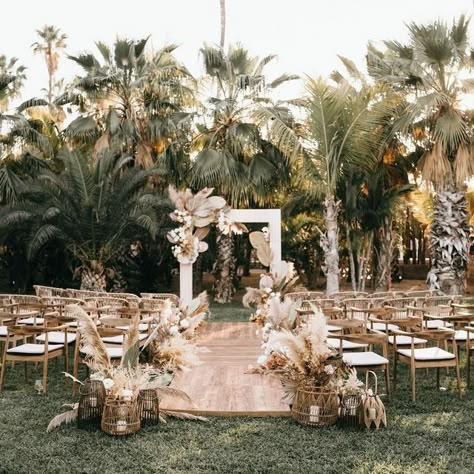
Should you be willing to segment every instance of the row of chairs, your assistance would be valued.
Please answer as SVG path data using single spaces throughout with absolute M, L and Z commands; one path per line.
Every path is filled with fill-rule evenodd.
M 51 358 L 64 357 L 65 370 L 68 371 L 68 346 L 75 343 L 74 356 L 74 375 L 77 376 L 79 364 L 84 361 L 84 355 L 80 353 L 80 334 L 77 330 L 77 323 L 72 314 L 68 314 L 68 305 L 75 304 L 80 306 L 94 318 L 100 336 L 106 345 L 111 361 L 116 363 L 121 359 L 124 336 L 131 323 L 131 318 L 138 315 L 140 319 L 140 341 L 144 342 L 152 327 L 159 318 L 166 301 L 171 299 L 165 294 L 153 294 L 154 298 L 138 298 L 134 300 L 114 297 L 106 292 L 92 298 L 89 293 L 83 299 L 61 296 L 5 295 L 0 295 L 1 308 L 0 315 L 0 342 L 4 343 L 0 381 L 0 392 L 3 388 L 3 384 L 8 363 L 25 362 L 25 377 L 27 377 L 27 362 L 43 362 L 43 387 L 46 392 L 48 363 Z
M 173 304 L 179 305 L 179 298 L 177 295 L 170 293 L 141 293 L 140 296 L 131 293 L 107 292 L 73 289 L 66 289 L 47 286 L 35 285 L 33 287 L 37 296 L 42 297 L 67 297 L 83 299 L 87 298 L 108 296 L 109 297 L 125 299 L 126 300 L 133 304 L 142 298 L 149 299 L 160 299 L 164 300 L 169 299 Z
M 328 340 L 329 344 L 340 351 L 345 361 L 362 370 L 384 370 L 388 396 L 390 391 L 389 378 L 389 348 L 393 349 L 394 369 L 394 384 L 397 378 L 397 362 L 409 364 L 412 383 L 412 400 L 416 399 L 416 379 L 415 374 L 417 368 L 435 367 L 439 369 L 443 367 L 455 367 L 459 393 L 461 395 L 459 367 L 458 344 L 465 344 L 467 355 L 466 365 L 468 386 L 470 382 L 470 360 L 474 350 L 471 341 L 474 337 L 474 322 L 473 307 L 461 302 L 462 297 L 442 295 L 432 296 L 428 293 L 424 295 L 417 293 L 398 298 L 348 298 L 339 303 L 334 299 L 318 299 L 302 302 L 299 311 L 302 320 L 312 314 L 315 306 L 320 308 L 328 320 L 328 326 L 331 336 Z M 380 345 L 383 353 L 379 354 L 371 350 L 373 345 Z M 435 347 L 429 347 L 429 343 L 433 343 Z M 452 349 L 448 351 L 448 344 Z M 439 374 L 437 380 L 439 386 Z

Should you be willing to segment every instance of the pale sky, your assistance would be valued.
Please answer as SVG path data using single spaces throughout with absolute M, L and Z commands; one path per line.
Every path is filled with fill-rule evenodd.
M 332 0 L 328 1 L 308 0 L 227 0 L 227 25 L 226 44 L 240 42 L 254 54 L 261 56 L 271 53 L 278 54 L 278 60 L 268 70 L 272 78 L 284 72 L 326 76 L 339 65 L 337 54 L 346 55 L 362 67 L 367 40 L 406 39 L 405 23 L 410 21 L 423 22 L 439 18 L 451 20 L 462 13 L 474 14 L 473 0 Z M 28 67 L 28 78 L 23 94 L 24 98 L 39 96 L 48 79 L 42 57 L 33 55 L 31 45 L 36 39 L 35 30 L 45 24 L 52 24 L 61 28 L 68 36 L 68 53 L 75 54 L 84 51 L 95 51 L 94 41 L 101 40 L 110 44 L 117 36 L 138 39 L 150 35 L 153 46 L 157 48 L 166 43 L 180 43 L 176 54 L 197 77 L 201 71 L 199 49 L 204 42 L 219 43 L 220 26 L 219 0 L 81 0 L 72 4 L 66 0 L 15 0 L 2 3 L 2 19 L 0 31 L 0 54 L 18 57 L 21 63 Z M 68 79 L 78 72 L 73 63 L 65 59 L 60 64 L 59 75 Z M 474 20 L 471 26 L 471 38 L 474 42 Z M 297 90 L 290 90 L 296 96 Z

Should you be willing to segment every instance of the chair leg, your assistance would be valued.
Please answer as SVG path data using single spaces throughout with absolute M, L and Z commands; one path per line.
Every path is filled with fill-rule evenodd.
M 467 388 L 470 388 L 470 366 L 471 352 L 470 348 L 466 348 L 466 371 L 467 375 L 466 378 L 467 384 Z
M 410 369 L 411 375 L 411 379 L 412 397 L 412 401 L 415 402 L 416 400 L 416 371 L 414 363 L 412 361 L 411 366 L 411 371 Z
M 47 391 L 47 383 L 48 365 L 48 359 L 46 359 L 43 363 L 43 391 L 46 395 Z
M 4 359 L 1 367 L 0 378 L 0 392 L 3 392 L 3 387 L 5 375 L 6 369 L 6 362 L 4 357 Z
M 460 370 L 459 363 L 456 363 L 456 376 L 457 380 L 458 396 L 459 399 L 462 400 L 462 391 L 460 375 Z
M 385 379 L 387 396 L 387 400 L 390 401 L 390 395 L 391 397 L 390 390 L 390 383 L 389 368 L 389 364 L 387 364 L 387 366 L 385 370 Z
M 397 382 L 397 357 L 395 352 L 394 359 L 393 376 L 393 388 L 394 392 L 396 390 Z

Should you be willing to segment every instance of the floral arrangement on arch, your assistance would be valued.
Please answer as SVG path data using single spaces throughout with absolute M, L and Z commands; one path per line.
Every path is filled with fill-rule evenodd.
M 220 232 L 226 235 L 231 234 L 241 234 L 248 229 L 242 224 L 232 221 L 229 216 L 230 207 L 226 203 L 224 198 L 217 196 L 211 196 L 214 188 L 205 188 L 194 195 L 190 189 L 182 191 L 176 191 L 173 187 L 169 187 L 169 196 L 176 208 L 170 215 L 171 219 L 180 225 L 168 233 L 167 238 L 173 245 L 172 250 L 173 254 L 181 264 L 193 264 L 200 254 L 208 249 L 208 245 L 203 241 L 209 232 L 211 224 L 216 224 Z

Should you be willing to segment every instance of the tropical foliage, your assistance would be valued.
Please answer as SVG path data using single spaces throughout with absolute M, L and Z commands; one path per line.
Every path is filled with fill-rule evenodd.
M 51 283 L 52 274 L 64 279 L 80 278 L 83 287 L 151 291 L 172 287 L 176 261 L 194 263 L 198 280 L 204 269 L 214 271 L 213 297 L 218 302 L 231 302 L 237 287 L 237 263 L 260 260 L 264 275 L 261 288 L 249 290 L 245 302 L 258 305 L 256 317 L 265 325 L 267 299 L 295 284 L 293 275 L 287 280 L 276 274 L 266 236 L 258 231 L 235 238 L 240 231 L 228 218 L 228 208 L 283 208 L 283 253 L 306 288 L 323 287 L 333 294 L 346 279 L 356 292 L 366 288 L 389 289 L 393 278 L 399 278 L 398 261 L 422 264 L 430 257 L 429 285 L 454 293 L 462 292 L 467 270 L 470 208 L 466 200 L 467 181 L 474 174 L 472 114 L 462 102 L 474 85 L 467 75 L 472 64 L 468 19 L 462 16 L 449 25 L 445 21 L 408 25 L 408 42 L 385 41 L 382 47 L 368 46 L 366 71 L 357 68 L 351 60 L 340 56 L 342 67 L 327 78 L 305 78 L 303 95 L 284 100 L 284 85 L 301 79 L 289 72 L 269 80 L 267 72 L 275 56 L 257 57 L 241 45 L 225 46 L 225 1 L 221 2 L 221 47 L 204 44 L 200 51 L 203 68 L 201 77 L 194 77 L 177 58 L 175 44 L 152 48 L 149 37 L 138 40 L 119 38 L 111 45 L 96 41 L 96 52 L 66 52 L 66 34 L 50 24 L 40 29 L 32 50 L 44 57 L 48 76 L 44 98 L 20 98 L 27 71 L 16 59 L 0 55 L 0 196 L 1 262 L 9 271 L 9 290 L 28 288 L 34 282 Z M 61 79 L 61 66 L 66 57 L 80 67 L 81 73 L 67 83 Z M 11 268 L 18 268 L 23 277 L 13 276 Z M 169 215 L 180 226 L 173 230 Z M 218 225 L 208 233 L 211 221 Z

